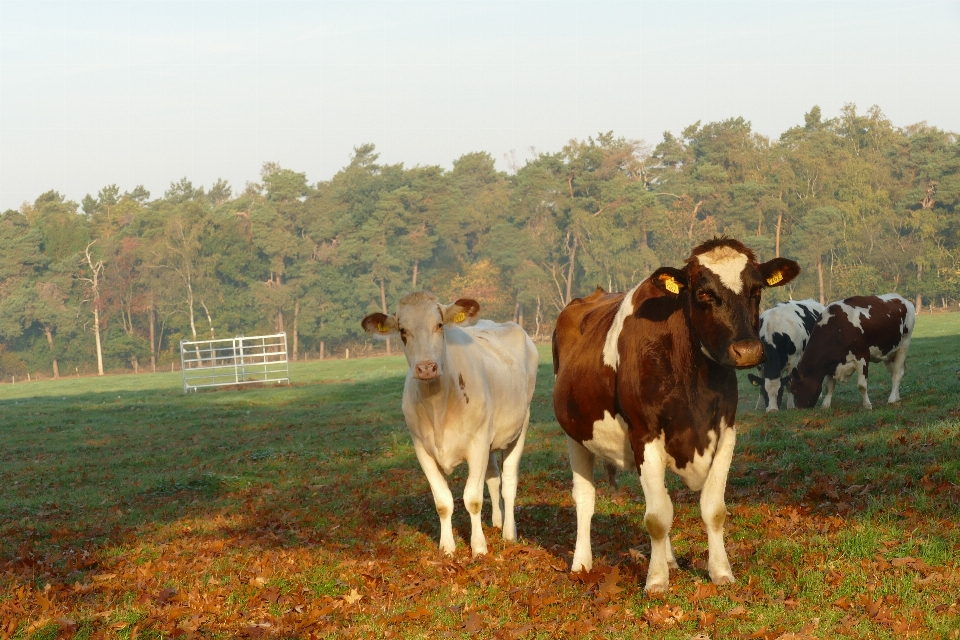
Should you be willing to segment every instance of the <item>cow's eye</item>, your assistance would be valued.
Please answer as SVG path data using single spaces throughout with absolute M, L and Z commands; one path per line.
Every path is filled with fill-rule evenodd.
M 443 324 L 442 322 L 437 324 L 437 330 L 441 330 L 443 326 Z
M 698 300 L 702 303 L 711 303 L 714 299 L 713 295 L 709 292 L 705 290 L 699 290 L 696 295 Z

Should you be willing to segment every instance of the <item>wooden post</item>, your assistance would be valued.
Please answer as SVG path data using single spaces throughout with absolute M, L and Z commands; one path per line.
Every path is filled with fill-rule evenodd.
M 320 353 L 319 358 L 321 361 L 324 360 L 325 356 L 325 342 L 321 340 L 320 347 Z
M 345 351 L 345 359 L 349 359 L 350 355 L 350 352 L 348 347 Z

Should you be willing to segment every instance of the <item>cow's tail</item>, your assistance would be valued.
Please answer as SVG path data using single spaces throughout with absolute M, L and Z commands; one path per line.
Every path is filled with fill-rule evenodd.
M 559 370 L 559 353 L 557 341 L 557 334 L 556 329 L 554 329 L 551 340 L 552 347 L 553 369 L 556 378 Z

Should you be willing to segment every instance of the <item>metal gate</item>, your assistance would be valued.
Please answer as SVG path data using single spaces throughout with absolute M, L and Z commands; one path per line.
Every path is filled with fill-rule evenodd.
M 181 363 L 184 392 L 195 391 L 200 388 L 234 385 L 290 382 L 287 352 L 286 333 L 265 336 L 237 337 L 232 339 L 189 341 L 180 341 Z

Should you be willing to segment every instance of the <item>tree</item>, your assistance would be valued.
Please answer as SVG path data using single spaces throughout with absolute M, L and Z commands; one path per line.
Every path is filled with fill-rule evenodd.
M 85 261 L 91 275 L 82 277 L 79 279 L 88 283 L 92 313 L 94 318 L 94 331 L 96 343 L 97 367 L 98 375 L 104 375 L 100 325 L 100 315 L 102 307 L 100 284 L 105 262 L 101 259 L 95 262 L 89 249 L 98 241 L 94 240 L 84 250 Z

